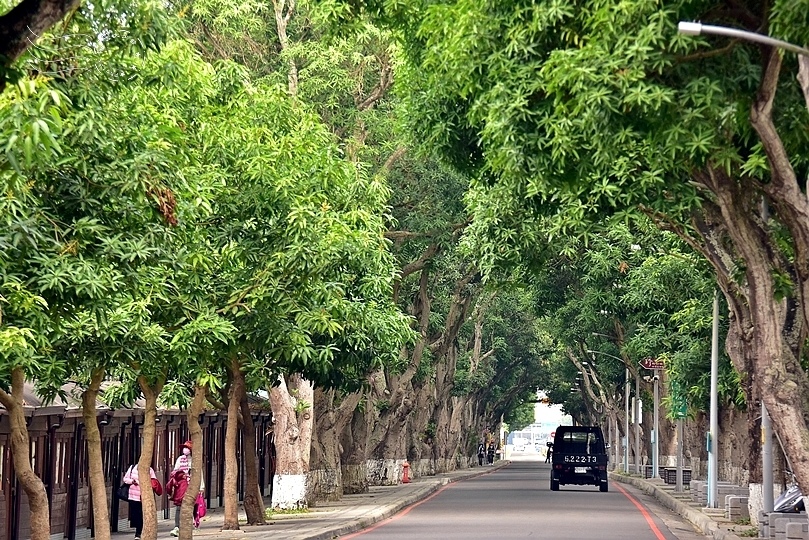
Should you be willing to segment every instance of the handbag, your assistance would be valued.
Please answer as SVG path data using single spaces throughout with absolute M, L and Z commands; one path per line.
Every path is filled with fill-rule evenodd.
M 156 495 L 158 496 L 162 496 L 163 492 L 163 491 L 162 487 L 160 483 L 156 478 L 152 478 L 151 481 L 152 488 Z
M 129 501 L 129 492 L 131 485 L 129 484 L 123 483 L 116 489 L 116 497 L 121 500 L 125 501 Z M 134 465 L 128 468 L 126 474 L 130 474 L 131 470 L 133 469 Z
M 194 510 L 197 510 L 194 513 L 194 525 L 199 527 L 199 520 L 205 517 L 205 515 L 207 512 L 205 506 L 205 497 L 203 497 L 201 492 L 197 494 L 197 498 L 194 502 Z
M 125 501 L 129 501 L 129 493 L 130 485 L 123 482 L 116 491 L 116 497 L 121 500 Z

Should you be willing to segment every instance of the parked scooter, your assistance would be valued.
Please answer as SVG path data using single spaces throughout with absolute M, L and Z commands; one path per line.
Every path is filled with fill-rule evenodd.
M 789 513 L 799 513 L 805 509 L 803 495 L 795 480 L 794 475 L 790 474 L 792 482 L 787 488 L 774 502 L 774 512 Z

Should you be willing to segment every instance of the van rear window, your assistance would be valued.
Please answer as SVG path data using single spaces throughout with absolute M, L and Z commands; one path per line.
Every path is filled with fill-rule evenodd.
M 565 431 L 567 432 L 557 434 L 554 451 L 562 453 L 581 454 L 604 454 L 605 450 L 603 442 L 600 436 L 596 432 L 578 431 Z

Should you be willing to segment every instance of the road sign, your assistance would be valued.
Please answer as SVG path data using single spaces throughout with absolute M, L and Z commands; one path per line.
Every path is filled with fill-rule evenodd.
M 643 368 L 651 370 L 659 370 L 664 368 L 664 364 L 663 360 L 651 357 L 647 357 L 642 360 L 639 363 Z
M 672 379 L 670 389 L 670 405 L 671 409 L 670 413 L 670 418 L 677 419 L 683 419 L 687 418 L 688 406 L 686 395 L 686 393 L 679 383 L 675 380 Z
M 673 410 L 671 416 L 675 419 L 683 419 L 687 418 L 687 402 L 683 398 L 672 399 L 673 406 Z

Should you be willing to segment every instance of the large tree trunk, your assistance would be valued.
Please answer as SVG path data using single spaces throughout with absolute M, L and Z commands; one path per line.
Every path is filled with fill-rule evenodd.
M 180 508 L 181 516 L 179 536 L 179 540 L 192 540 L 193 530 L 191 526 L 193 519 L 193 512 L 196 496 L 200 491 L 205 462 L 211 457 L 203 455 L 203 435 L 198 416 L 203 413 L 207 393 L 206 388 L 197 382 L 194 388 L 194 396 L 186 412 L 187 423 L 193 447 L 198 450 L 192 460 L 191 478 Z
M 467 440 L 467 434 L 462 423 L 467 399 L 459 399 L 452 396 L 457 368 L 457 362 L 459 351 L 457 346 L 452 346 L 444 357 L 444 361 L 437 366 L 435 379 L 434 402 L 438 408 L 435 423 L 437 427 L 436 442 L 433 448 L 433 455 L 436 461 L 436 472 L 448 472 L 466 464 L 467 460 L 459 462 L 458 455 L 470 457 L 475 453 L 470 451 L 472 447 Z M 457 339 L 453 338 L 452 342 L 457 344 Z
M 256 461 L 256 432 L 247 396 L 243 373 L 239 372 L 236 376 L 240 378 L 241 395 L 239 397 L 243 426 L 243 458 L 245 462 L 245 473 L 243 506 L 245 510 L 248 525 L 265 525 L 264 506 L 258 483 L 258 471 Z
M 703 170 L 694 172 L 694 179 L 711 195 L 694 221 L 702 241 L 691 240 L 683 230 L 675 230 L 705 256 L 716 270 L 718 282 L 730 308 L 731 334 L 744 344 L 741 348 L 728 339 L 727 351 L 737 371 L 748 374 L 751 384 L 746 389 L 750 407 L 755 408 L 754 398 L 759 395 L 769 412 L 801 489 L 809 493 L 809 401 L 809 381 L 800 364 L 809 327 L 809 205 L 772 119 L 772 111 L 780 73 L 782 57 L 775 48 L 765 51 L 763 70 L 758 94 L 751 108 L 750 119 L 767 155 L 770 172 L 769 182 L 759 182 L 750 177 L 730 178 L 723 169 L 708 166 Z M 799 80 L 806 98 L 807 62 L 801 59 Z M 778 231 L 768 223 L 770 206 L 783 229 Z M 786 251 L 780 248 L 784 232 L 788 232 L 792 243 Z M 740 283 L 735 273 L 741 267 L 744 271 L 744 281 Z M 784 282 L 791 282 L 793 290 L 785 290 Z
M 339 433 L 342 485 L 344 494 L 353 494 L 364 493 L 368 491 L 368 458 L 371 427 L 377 419 L 377 410 L 373 407 L 367 407 L 363 408 L 357 407 L 349 421 L 348 425 Z M 370 397 L 365 396 L 370 402 Z
M 30 47 L 35 44 L 38 38 L 52 26 L 81 4 L 80 0 L 24 0 L 16 3 L 13 8 L 0 16 L 0 58 L 2 62 L 0 71 L 5 73 L 7 68 Z M 0 93 L 4 89 L 6 81 L 5 76 L 0 76 Z
M 750 283 L 746 281 L 741 282 L 735 277 L 738 261 L 743 258 L 735 243 L 744 237 L 762 240 L 766 237 L 766 215 L 760 215 L 762 195 L 755 185 L 740 186 L 734 179 L 718 171 L 695 173 L 695 179 L 700 186 L 711 194 L 711 200 L 706 202 L 699 213 L 692 215 L 692 224 L 697 236 L 691 236 L 687 231 L 656 215 L 652 215 L 662 229 L 671 230 L 703 256 L 714 268 L 718 286 L 727 302 L 729 314 L 729 327 L 725 342 L 725 348 L 733 366 L 738 372 L 749 374 L 741 381 L 747 402 L 749 443 L 745 465 L 750 475 L 750 482 L 757 483 L 761 481 L 760 438 L 759 408 L 758 403 L 761 398 L 758 390 L 759 378 L 756 374 L 755 351 L 752 338 L 756 324 L 748 290 Z M 743 228 L 746 232 L 729 234 L 728 229 Z M 763 251 L 768 251 L 763 241 L 758 247 Z M 734 217 L 733 212 L 742 212 Z
M 433 385 L 434 405 L 433 422 L 436 428 L 433 447 L 433 455 L 436 472 L 447 472 L 455 467 L 447 461 L 453 456 L 457 444 L 458 426 L 453 424 L 453 401 L 451 397 L 457 362 L 457 346 L 451 346 L 436 367 L 436 372 Z M 454 344 L 456 339 L 451 339 Z
M 324 390 L 316 387 L 314 395 L 315 433 L 313 437 L 310 470 L 311 470 L 309 491 L 316 500 L 339 500 L 343 495 L 342 467 L 340 441 L 340 435 L 347 427 L 361 398 L 361 394 L 355 392 L 342 397 L 339 404 L 335 404 L 338 394 L 337 390 Z
M 276 472 L 274 479 L 272 507 L 282 509 L 307 508 L 307 476 L 309 472 L 309 462 L 313 422 L 312 411 L 314 393 L 312 384 L 296 373 L 281 379 L 280 384 L 270 389 L 270 400 L 275 420 L 274 430 L 277 459 Z
M 339 446 L 335 432 L 335 398 L 336 390 L 324 390 L 318 387 L 314 392 L 314 426 L 310 459 L 310 470 L 307 482 L 307 501 L 333 501 L 340 500 L 342 496 L 342 487 Z
M 435 473 L 435 465 L 436 447 L 438 443 L 436 435 L 441 421 L 434 418 L 437 413 L 436 388 L 430 380 L 423 383 L 413 385 L 412 409 L 406 418 L 405 431 L 405 446 L 402 454 L 394 454 L 387 457 L 392 458 L 398 458 L 403 455 L 410 465 L 410 476 L 414 478 L 423 475 L 430 475 Z M 404 472 L 397 469 L 393 478 L 394 482 L 400 482 Z
M 496 293 L 489 293 L 475 304 L 473 315 L 474 324 L 471 342 L 471 353 L 469 370 L 470 376 L 484 366 L 486 362 L 496 352 L 493 348 L 483 353 L 483 330 L 486 312 L 495 298 Z M 477 445 L 486 439 L 485 426 L 488 422 L 479 411 L 483 410 L 480 398 L 475 395 L 469 395 L 462 400 L 464 424 L 467 428 L 465 444 L 469 455 L 474 455 L 476 460 Z
M 107 494 L 103 471 L 101 440 L 101 435 L 97 420 L 96 402 L 101 383 L 104 377 L 105 369 L 101 367 L 93 370 L 89 385 L 82 395 L 82 413 L 85 425 L 88 456 L 88 465 L 92 502 L 95 536 L 97 540 L 110 540 L 110 518 L 107 503 Z
M 18 366 L 12 369 L 11 395 L 0 388 L 0 401 L 6 409 L 10 424 L 11 449 L 15 473 L 17 479 L 28 497 L 31 520 L 31 540 L 50 540 L 50 525 L 49 504 L 44 484 L 31 468 L 30 443 L 26 422 L 23 410 L 23 392 L 25 380 L 24 372 L 22 367 Z
M 612 436 L 620 438 L 620 434 L 623 433 L 623 406 L 622 395 L 608 393 L 592 366 L 588 368 L 574 353 L 572 349 L 568 348 L 565 353 L 575 367 L 583 374 L 584 387 L 587 396 L 588 412 L 599 419 L 596 423 L 601 423 L 601 419 L 606 419 L 610 427 L 618 425 L 618 433 Z M 667 426 L 664 419 L 659 427 L 661 442 L 664 437 L 664 433 L 671 432 L 671 426 Z M 591 404 L 601 410 L 591 410 Z M 616 459 L 615 467 L 620 463 L 620 459 Z M 620 444 L 616 444 L 616 448 L 620 448 Z M 614 444 L 609 439 L 607 443 Z M 660 444 L 660 449 L 665 445 Z
M 747 264 L 746 276 L 751 285 L 750 305 L 754 315 L 753 350 L 758 390 L 784 445 L 785 452 L 803 493 L 809 493 L 809 387 L 809 380 L 800 363 L 809 330 L 809 201 L 802 191 L 786 150 L 773 122 L 772 111 L 781 69 L 782 55 L 774 47 L 769 53 L 763 72 L 757 97 L 751 108 L 751 123 L 758 134 L 768 158 L 770 169 L 770 181 L 762 186 L 779 220 L 790 233 L 793 251 L 791 268 L 767 259 L 771 251 L 759 252 L 758 238 L 753 238 L 742 253 Z M 780 302 L 776 301 L 775 271 L 784 274 L 788 271 L 794 284 L 794 297 L 790 296 Z M 807 60 L 800 59 L 799 80 L 807 98 Z
M 479 276 L 477 269 L 473 266 L 466 268 L 461 278 L 456 282 L 449 310 L 446 317 L 444 328 L 439 338 L 429 345 L 436 358 L 436 374 L 434 378 L 432 396 L 433 408 L 439 407 L 433 414 L 434 421 L 437 431 L 434 438 L 433 451 L 436 470 L 440 472 L 446 472 L 455 468 L 457 464 L 451 461 L 460 443 L 460 432 L 459 417 L 453 410 L 454 402 L 451 398 L 457 368 L 458 350 L 458 336 L 461 328 L 468 318 L 470 310 L 478 294 L 478 289 L 470 286 Z M 473 361 L 479 363 L 480 352 L 478 340 L 482 335 L 473 336 L 472 353 L 479 357 Z M 482 332 L 482 322 L 485 312 L 485 306 L 474 310 L 480 326 L 475 329 Z
M 412 380 L 418 370 L 426 348 L 431 304 L 428 289 L 429 271 L 426 267 L 421 270 L 418 295 L 414 301 L 412 312 L 418 316 L 420 337 L 412 352 L 408 366 L 401 375 L 378 376 L 374 398 L 378 401 L 380 408 L 380 416 L 371 438 L 377 441 L 371 456 L 377 460 L 381 460 L 404 457 L 406 453 L 406 428 L 408 416 L 413 412 L 413 395 Z M 407 355 L 407 351 L 403 351 L 402 355 Z M 387 384 L 383 385 L 384 380 Z
M 142 446 L 141 453 L 138 463 L 138 475 L 143 513 L 143 524 L 142 539 L 147 540 L 157 540 L 156 504 L 154 493 L 152 489 L 150 472 L 155 442 L 157 409 L 156 404 L 157 398 L 165 382 L 159 381 L 154 388 L 149 385 L 147 379 L 143 376 L 139 376 L 138 381 L 145 400 L 144 411 L 144 421 L 142 433 Z
M 440 399 L 435 402 L 433 415 L 436 432 L 433 440 L 432 451 L 432 457 L 436 473 L 448 472 L 453 467 L 448 461 L 452 454 L 455 444 L 454 438 L 457 434 L 453 432 L 452 419 L 451 400 L 441 401 Z
M 425 441 L 432 438 L 430 433 L 426 433 L 435 399 L 419 399 L 420 394 L 433 395 L 434 388 L 428 382 L 427 387 L 415 388 L 413 380 L 420 368 L 425 351 L 429 349 L 437 359 L 443 360 L 455 343 L 459 330 L 465 319 L 471 304 L 471 296 L 466 289 L 478 273 L 471 268 L 457 283 L 444 328 L 437 336 L 429 336 L 429 325 L 431 310 L 431 300 L 429 288 L 430 268 L 428 263 L 440 252 L 440 248 L 434 244 L 428 246 L 418 260 L 408 264 L 401 271 L 402 276 L 420 272 L 419 288 L 412 302 L 411 312 L 418 320 L 419 339 L 409 356 L 408 367 L 399 375 L 388 372 L 385 386 L 380 384 L 382 377 L 376 383 L 373 396 L 381 412 L 371 438 L 376 443 L 370 455 L 373 459 L 371 475 L 377 483 L 397 483 L 399 478 L 398 465 L 401 459 L 419 459 L 425 452 L 430 453 L 430 447 L 424 448 Z M 398 282 L 394 288 L 394 300 L 398 299 L 400 287 Z M 449 366 L 447 371 L 454 373 L 454 366 Z M 402 356 L 408 356 L 408 350 L 402 350 Z M 429 410 L 421 409 L 430 402 Z
M 809 489 L 809 468 L 806 463 L 809 455 L 809 432 L 805 418 L 809 411 L 806 401 L 809 390 L 809 382 L 798 361 L 806 330 L 799 303 L 793 296 L 777 301 L 774 274 L 779 269 L 789 269 L 789 263 L 775 250 L 771 249 L 767 233 L 766 217 L 759 214 L 749 195 L 750 186 L 742 186 L 719 170 L 710 169 L 695 176 L 714 196 L 715 205 L 706 204 L 694 221 L 702 242 L 690 239 L 690 243 L 702 252 L 716 270 L 718 283 L 728 303 L 730 314 L 730 330 L 727 351 L 736 370 L 749 375 L 749 386 L 745 385 L 749 406 L 755 409 L 756 395 L 765 403 L 802 489 Z M 740 285 L 734 277 L 737 259 L 745 262 L 745 282 Z M 758 444 L 755 437 L 751 445 Z
M 224 517 L 223 530 L 239 530 L 238 515 L 238 498 L 237 485 L 239 464 L 236 450 L 239 426 L 238 416 L 240 405 L 239 396 L 243 390 L 244 380 L 240 375 L 241 367 L 238 357 L 234 357 L 231 362 L 230 374 L 231 378 L 231 385 L 228 397 L 228 419 L 226 427 L 225 444 L 224 504 Z

